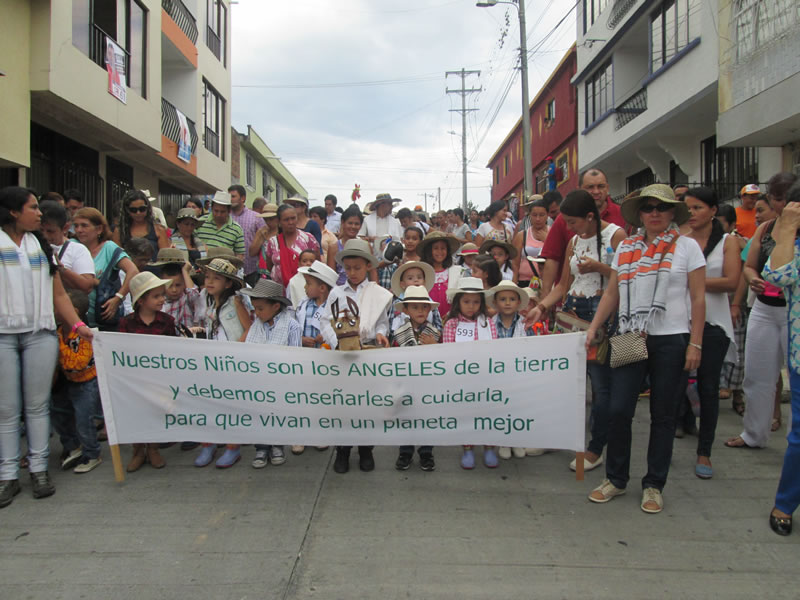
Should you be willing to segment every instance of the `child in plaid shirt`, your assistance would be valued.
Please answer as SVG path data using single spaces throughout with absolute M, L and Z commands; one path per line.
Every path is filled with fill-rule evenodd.
M 159 250 L 156 262 L 150 263 L 151 267 L 160 267 L 160 278 L 169 279 L 172 283 L 166 288 L 166 300 L 161 311 L 173 317 L 178 326 L 191 329 L 200 325 L 204 307 L 197 304 L 200 298 L 200 292 L 191 278 L 192 266 L 188 259 L 188 252 L 170 247 Z

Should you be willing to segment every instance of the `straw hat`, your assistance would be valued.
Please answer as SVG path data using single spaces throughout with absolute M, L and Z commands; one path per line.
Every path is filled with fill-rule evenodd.
M 242 286 L 243 286 L 244 282 L 238 275 L 238 268 L 235 266 L 228 260 L 221 258 L 214 258 L 212 261 L 204 266 L 206 270 L 214 272 L 235 282 Z
M 418 268 L 422 270 L 424 275 L 424 287 L 430 292 L 435 282 L 435 273 L 431 265 L 420 261 L 410 261 L 399 266 L 391 277 L 391 291 L 398 297 L 402 297 L 404 291 L 400 286 L 400 282 L 403 274 L 411 268 Z
M 343 264 L 342 262 L 344 258 L 353 257 L 362 258 L 368 261 L 372 267 L 376 267 L 378 263 L 377 259 L 372 253 L 369 243 L 364 240 L 358 238 L 347 240 L 342 250 L 337 253 L 335 259 L 338 264 Z
M 308 267 L 299 267 L 297 272 L 318 279 L 332 288 L 336 286 L 338 278 L 338 273 L 328 266 L 320 261 L 316 260 Z
M 204 266 L 210 263 L 214 258 L 223 258 L 238 268 L 242 268 L 243 261 L 235 255 L 231 249 L 227 247 L 209 247 L 207 250 L 207 256 L 204 258 L 198 259 L 194 262 L 198 265 Z
M 448 300 L 452 301 L 457 294 L 464 293 L 474 293 L 485 294 L 486 292 L 483 288 L 483 283 L 479 278 L 471 277 L 464 277 L 459 280 L 456 288 L 449 288 L 446 293 Z
M 665 184 L 651 184 L 641 189 L 637 196 L 635 192 L 626 197 L 621 206 L 621 213 L 626 222 L 637 227 L 642 227 L 642 222 L 640 216 L 640 207 L 650 199 L 655 199 L 662 203 L 674 205 L 674 221 L 679 225 L 685 223 L 689 217 L 689 212 L 685 203 L 675 199 L 673 191 L 671 187 Z
M 448 253 L 452 254 L 456 252 L 460 246 L 460 242 L 452 235 L 441 231 L 432 231 L 417 245 L 417 255 L 422 256 L 428 246 L 438 241 L 445 241 L 448 245 Z
M 379 204 L 387 202 L 393 204 L 401 202 L 402 199 L 394 198 L 388 193 L 381 193 L 376 195 L 376 199 L 370 204 L 370 210 L 374 210 Z
M 519 286 L 508 280 L 503 280 L 496 286 L 486 291 L 486 297 L 487 305 L 495 309 L 495 304 L 494 299 L 497 294 L 503 291 L 512 291 L 518 294 L 520 301 L 519 311 L 524 310 L 528 305 L 530 301 L 530 296 L 526 289 L 527 288 L 520 288 Z
M 169 264 L 178 264 L 182 265 L 189 260 L 188 252 L 175 248 L 163 248 L 159 250 L 155 261 L 149 263 L 150 266 L 163 266 Z
M 148 271 L 144 271 L 139 273 L 132 278 L 129 285 L 132 305 L 135 305 L 142 295 L 149 291 L 162 286 L 167 286 L 171 284 L 172 280 L 159 278 L 154 274 Z
M 283 202 L 285 204 L 290 204 L 294 203 L 301 204 L 308 206 L 308 202 L 305 198 L 297 196 L 293 196 L 284 199 Z
M 211 201 L 213 203 L 226 206 L 230 206 L 232 205 L 230 192 L 222 191 L 217 191 L 213 197 Z
M 252 289 L 245 289 L 241 290 L 241 294 L 255 298 L 279 302 L 286 306 L 290 305 L 291 301 L 284 296 L 284 289 L 282 285 L 274 281 L 263 278 L 261 278 Z
M 487 240 L 480 246 L 480 253 L 488 254 L 491 248 L 495 246 L 499 246 L 505 249 L 508 254 L 510 259 L 512 259 L 516 257 L 518 253 L 517 249 L 511 244 L 507 242 L 496 240 Z
M 458 256 L 472 255 L 476 255 L 479 253 L 479 249 L 477 245 L 471 242 L 466 242 L 457 253 Z
M 187 207 L 179 210 L 176 217 L 176 223 L 185 220 L 189 219 L 194 220 L 198 224 L 203 222 L 198 218 L 194 209 L 189 207 Z
M 272 203 L 268 203 L 263 207 L 262 211 L 259 216 L 265 219 L 270 218 L 277 217 L 278 205 Z
M 543 200 L 543 196 L 539 194 L 533 194 L 529 196 L 527 200 L 523 202 L 522 206 L 525 207 L 529 206 L 540 200 Z
M 433 308 L 438 308 L 439 303 L 431 300 L 429 296 L 429 291 L 423 286 L 410 286 L 405 289 L 405 291 L 399 302 L 403 304 L 414 303 L 428 304 Z

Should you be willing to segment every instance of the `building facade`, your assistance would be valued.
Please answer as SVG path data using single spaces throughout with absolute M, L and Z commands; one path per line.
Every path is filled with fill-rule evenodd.
M 262 196 L 270 203 L 279 204 L 285 199 L 292 196 L 301 196 L 307 198 L 308 194 L 305 189 L 252 127 L 248 124 L 246 133 L 240 133 L 231 127 L 232 151 L 231 183 L 243 185 L 247 192 L 247 204 L 251 205 L 256 197 Z
M 713 186 L 724 200 L 736 197 L 740 188 L 747 183 L 764 182 L 781 167 L 780 151 L 755 139 L 741 136 L 735 141 L 728 133 L 728 125 L 720 120 L 720 41 L 725 34 L 720 21 L 719 0 L 580 0 L 577 15 L 578 67 L 573 82 L 578 90 L 580 168 L 595 166 L 604 170 L 608 177 L 612 195 L 619 196 L 653 182 Z M 757 0 L 747 0 L 736 4 L 762 4 Z M 774 4 L 781 0 L 764 0 L 763 4 Z
M 800 63 L 800 4 L 795 0 L 719 0 L 719 102 L 718 141 L 720 146 L 757 146 L 769 149 L 772 155 L 770 165 L 775 170 L 793 171 L 800 176 Z
M 563 195 L 576 188 L 578 176 L 577 115 L 578 106 L 574 88 L 571 84 L 571 78 L 575 75 L 577 54 L 574 44 L 563 58 L 530 104 L 531 138 L 531 158 L 535 193 L 543 193 L 547 190 L 546 157 L 552 156 L 563 175 L 556 187 Z M 522 198 L 524 170 L 523 166 L 522 119 L 520 118 L 488 162 L 487 166 L 492 172 L 491 202 L 506 199 L 513 195 Z
M 79 189 L 88 205 L 97 207 L 114 221 L 118 215 L 120 198 L 131 188 L 146 189 L 160 198 L 162 208 L 170 215 L 189 194 L 208 194 L 228 186 L 230 169 L 230 8 L 228 0 L 9 0 L 3 4 L 4 19 L 0 20 L 0 70 L 6 73 L 0 80 L 0 109 L 16 118 L 6 120 L 0 139 L 0 184 L 24 184 L 40 192 Z

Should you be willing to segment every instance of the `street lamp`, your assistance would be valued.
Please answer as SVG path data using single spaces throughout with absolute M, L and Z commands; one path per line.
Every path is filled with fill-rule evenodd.
M 532 184 L 531 134 L 528 83 L 527 38 L 524 0 L 487 0 L 475 3 L 477 7 L 492 7 L 498 4 L 510 4 L 518 10 L 520 37 L 520 62 L 522 93 L 522 117 L 523 139 L 523 168 L 524 172 L 523 187 L 523 202 L 527 201 L 532 192 Z

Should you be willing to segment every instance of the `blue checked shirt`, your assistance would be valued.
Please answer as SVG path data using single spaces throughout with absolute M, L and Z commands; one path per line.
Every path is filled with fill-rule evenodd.
M 313 299 L 308 299 L 305 309 L 305 320 L 302 335 L 304 337 L 317 338 L 315 337 L 320 334 L 320 330 L 311 324 L 314 315 L 318 308 L 317 302 Z

